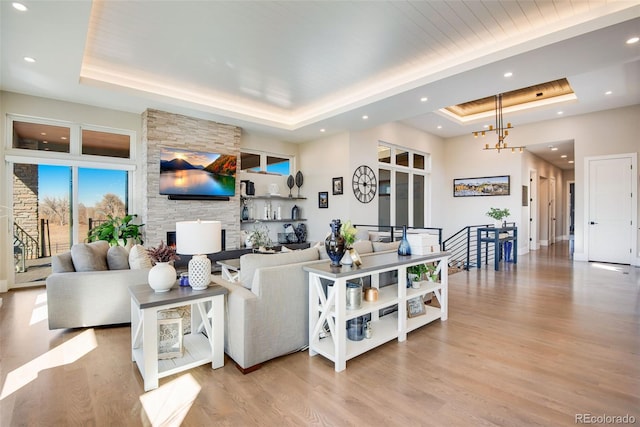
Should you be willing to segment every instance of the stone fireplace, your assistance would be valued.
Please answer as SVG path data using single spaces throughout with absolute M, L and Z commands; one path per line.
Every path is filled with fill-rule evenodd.
M 222 222 L 223 234 L 223 247 L 230 249 L 240 247 L 240 211 L 239 180 L 236 180 L 236 195 L 227 201 L 215 200 L 170 200 L 167 195 L 159 195 L 159 167 L 161 147 L 176 148 L 184 150 L 205 151 L 235 155 L 239 157 L 240 151 L 241 128 L 215 122 L 156 110 L 148 109 L 143 114 L 142 156 L 143 160 L 143 186 L 146 190 L 146 195 L 143 201 L 142 219 L 145 224 L 145 243 L 150 246 L 156 246 L 163 240 L 168 239 L 168 232 L 174 232 L 176 221 L 203 220 L 217 220 Z

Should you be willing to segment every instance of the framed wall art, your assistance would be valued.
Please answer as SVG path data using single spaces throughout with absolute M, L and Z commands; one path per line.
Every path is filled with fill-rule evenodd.
M 319 208 L 328 208 L 328 192 L 319 192 L 318 195 L 318 204 Z
M 453 179 L 453 192 L 454 197 L 494 196 L 503 196 L 510 195 L 510 175 L 499 176 Z
M 332 179 L 332 186 L 333 190 L 332 194 L 335 195 L 339 195 L 343 194 L 343 177 L 337 177 Z

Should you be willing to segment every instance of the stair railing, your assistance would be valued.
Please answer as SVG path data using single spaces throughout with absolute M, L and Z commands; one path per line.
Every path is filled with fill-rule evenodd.
M 482 224 L 480 225 L 473 225 L 464 227 L 442 242 L 442 250 L 450 252 L 449 263 L 449 267 L 462 268 L 467 270 L 477 265 L 478 256 L 477 251 L 477 229 L 481 227 L 487 227 L 492 225 Z M 489 262 L 493 259 L 493 252 L 486 254 L 491 258 L 486 261 Z

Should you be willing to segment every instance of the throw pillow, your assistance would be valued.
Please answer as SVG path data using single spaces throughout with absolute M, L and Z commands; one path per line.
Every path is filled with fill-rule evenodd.
M 71 249 L 71 256 L 76 272 L 97 271 L 107 270 L 107 252 L 109 248 L 108 242 L 104 241 L 98 241 L 90 243 L 81 243 L 73 245 Z
M 126 248 L 118 245 L 110 247 L 107 253 L 107 263 L 109 270 L 125 270 L 129 269 L 129 254 Z
M 388 251 L 393 250 L 397 250 L 399 246 L 400 242 L 401 241 L 396 241 L 394 242 L 372 242 L 374 252 Z
M 326 251 L 326 247 L 325 246 L 324 241 L 320 241 L 313 245 L 312 247 L 317 249 L 319 253 L 319 257 L 321 260 L 325 260 L 329 259 L 329 257 Z
M 361 228 L 357 228 L 356 237 L 356 241 L 360 241 L 369 240 L 369 232 L 367 229 Z
M 361 240 L 363 241 L 358 241 L 354 242 L 353 247 L 358 253 L 359 254 L 367 254 L 373 252 L 373 248 L 372 244 L 373 243 L 368 240 Z
M 142 245 L 137 244 L 130 249 L 129 256 L 129 265 L 131 270 L 138 269 L 148 269 L 152 267 L 152 263 L 147 251 Z
M 75 270 L 72 259 L 70 251 L 57 255 L 53 256 L 51 260 L 52 262 L 52 273 L 75 272 Z

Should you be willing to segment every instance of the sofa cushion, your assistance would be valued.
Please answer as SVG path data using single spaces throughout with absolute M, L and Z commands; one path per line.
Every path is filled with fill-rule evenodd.
M 110 247 L 107 253 L 107 263 L 109 270 L 124 270 L 129 269 L 129 253 L 125 247 L 119 245 Z
M 359 254 L 365 254 L 373 252 L 373 246 L 371 241 L 367 240 L 364 240 L 360 241 L 356 241 L 352 246 L 358 253 Z
M 81 243 L 73 245 L 71 249 L 71 256 L 75 270 L 76 272 L 99 271 L 107 270 L 107 252 L 109 248 L 109 243 L 105 241 L 97 241 L 90 243 Z
M 399 246 L 400 242 L 401 241 L 389 242 L 379 242 L 375 241 L 377 242 L 372 242 L 374 252 L 386 251 L 393 250 L 397 250 Z
M 51 260 L 52 262 L 52 273 L 76 272 L 75 271 L 70 251 L 64 253 L 53 256 Z
M 129 265 L 130 269 L 148 269 L 152 267 L 152 263 L 147 251 L 142 245 L 137 244 L 130 249 L 129 256 Z
M 245 254 L 240 257 L 240 281 L 243 286 L 248 289 L 252 288 L 255 270 L 262 267 L 267 267 L 311 261 L 319 259 L 319 254 L 317 248 L 308 248 L 302 250 L 284 253 L 268 254 Z

